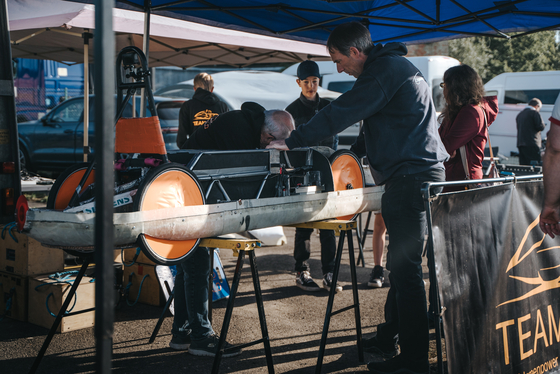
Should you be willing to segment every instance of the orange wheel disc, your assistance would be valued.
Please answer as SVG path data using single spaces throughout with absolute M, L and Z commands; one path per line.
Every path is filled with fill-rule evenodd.
M 365 184 L 363 169 L 359 160 L 353 153 L 347 150 L 339 150 L 330 157 L 331 166 L 334 184 L 334 190 L 338 191 L 359 188 L 363 188 Z M 336 218 L 340 220 L 353 220 L 358 214 L 354 214 Z
M 59 175 L 49 193 L 47 204 L 47 208 L 61 211 L 67 208 L 70 201 L 76 189 L 89 166 L 89 163 L 80 163 L 69 168 Z M 95 169 L 93 169 L 90 174 L 85 183 L 82 187 L 82 191 L 94 182 L 95 178 Z
M 143 211 L 205 204 L 204 194 L 195 176 L 185 167 L 179 164 L 170 163 L 152 169 L 138 188 L 134 204 L 134 211 Z M 164 265 L 174 265 L 183 261 L 197 248 L 200 239 L 182 240 L 171 240 L 155 238 L 141 233 L 139 237 L 139 244 L 145 255 L 155 262 Z

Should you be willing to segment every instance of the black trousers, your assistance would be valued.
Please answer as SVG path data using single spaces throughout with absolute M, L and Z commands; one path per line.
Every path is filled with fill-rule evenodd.
M 310 256 L 310 239 L 313 229 L 301 228 L 296 228 L 294 248 L 294 259 L 296 260 L 295 271 L 299 272 L 309 270 L 309 266 L 307 262 Z M 321 256 L 322 269 L 323 275 L 333 271 L 334 267 L 336 251 L 336 240 L 334 230 L 320 230 Z

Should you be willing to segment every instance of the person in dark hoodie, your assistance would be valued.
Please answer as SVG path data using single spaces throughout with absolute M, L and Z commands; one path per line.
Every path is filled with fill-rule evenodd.
M 445 173 L 443 164 L 449 157 L 440 139 L 437 128 L 436 111 L 432 101 L 429 86 L 418 69 L 405 58 L 407 47 L 401 43 L 373 44 L 368 28 L 357 22 L 338 25 L 329 36 L 327 47 L 333 61 L 337 64 L 338 72 L 344 72 L 357 78 L 352 89 L 344 93 L 305 124 L 300 126 L 284 141 L 271 142 L 269 148 L 290 149 L 309 145 L 340 132 L 354 123 L 363 120 L 363 130 L 351 149 L 360 157 L 366 155 L 376 184 L 385 186 L 381 210 L 389 235 L 387 267 L 390 271 L 390 286 L 385 306 L 385 322 L 378 326 L 376 335 L 364 341 L 364 349 L 391 359 L 381 362 L 370 362 L 367 366 L 371 372 L 380 374 L 395 373 L 428 373 L 429 336 L 426 295 L 422 270 L 422 255 L 427 224 L 421 189 L 423 182 L 444 182 Z M 402 353 L 398 354 L 397 338 Z
M 308 60 L 303 62 L 298 66 L 296 82 L 302 91 L 300 97 L 286 107 L 286 111 L 290 113 L 294 119 L 296 128 L 310 120 L 313 116 L 330 103 L 328 100 L 320 98 L 317 92 L 320 78 L 319 68 L 316 62 Z M 310 269 L 307 261 L 310 256 L 310 240 L 313 229 L 301 228 L 296 228 L 294 243 L 294 255 L 297 287 L 310 292 L 320 291 L 320 288 L 310 275 Z M 320 230 L 321 258 L 323 277 L 322 287 L 330 291 L 335 262 L 336 242 L 334 230 Z M 316 143 L 315 146 L 325 146 L 337 150 L 338 136 L 334 135 Z M 337 292 L 342 291 L 342 286 L 337 286 Z
M 195 129 L 202 125 L 208 120 L 228 111 L 227 105 L 221 101 L 213 92 L 214 84 L 212 77 L 206 73 L 200 73 L 194 77 L 193 83 L 195 92 L 191 100 L 185 101 L 181 107 L 179 114 L 179 123 L 176 143 L 180 149 L 189 136 L 193 133 Z
M 181 148 L 187 149 L 230 150 L 257 149 L 266 147 L 272 140 L 282 140 L 288 137 L 290 133 L 294 128 L 294 122 L 292 116 L 284 110 L 267 110 L 257 103 L 251 102 L 244 102 L 239 110 L 231 111 L 211 119 L 193 133 Z
M 466 180 L 466 174 L 460 150 L 464 145 L 469 179 L 483 179 L 483 173 L 482 162 L 484 158 L 484 151 L 488 138 L 488 131 L 487 126 L 491 125 L 497 117 L 498 109 L 498 100 L 496 96 L 484 97 L 485 92 L 482 80 L 476 71 L 468 65 L 455 66 L 445 71 L 442 84 L 444 98 L 446 102 L 439 119 L 441 123 L 439 130 L 442 141 L 447 151 L 452 156 L 445 164 L 447 181 Z M 444 191 L 454 191 L 463 190 L 465 186 L 449 186 Z

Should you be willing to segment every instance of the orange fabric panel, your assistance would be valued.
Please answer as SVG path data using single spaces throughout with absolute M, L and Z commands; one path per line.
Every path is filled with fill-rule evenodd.
M 117 123 L 116 127 L 115 144 L 115 152 L 120 153 L 145 153 L 166 155 L 165 145 L 158 116 L 143 118 L 120 118 Z

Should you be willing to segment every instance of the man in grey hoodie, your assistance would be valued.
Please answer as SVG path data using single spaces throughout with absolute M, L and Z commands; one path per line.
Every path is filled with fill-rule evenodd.
M 428 357 L 429 337 L 426 294 L 422 275 L 422 256 L 424 237 L 427 227 L 426 216 L 421 190 L 422 182 L 445 180 L 443 162 L 449 158 L 437 132 L 436 114 L 428 85 L 419 70 L 403 56 L 408 52 L 403 43 L 374 44 L 367 28 L 355 21 L 337 26 L 329 37 L 327 48 L 340 73 L 344 72 L 357 78 L 353 87 L 315 115 L 310 121 L 294 130 L 285 141 L 272 142 L 268 148 L 290 149 L 309 145 L 340 132 L 354 123 L 364 120 L 363 130 L 351 149 L 359 156 L 366 155 L 376 184 L 385 186 L 382 202 L 382 215 L 385 221 L 390 239 L 387 262 L 391 287 L 385 305 L 385 322 L 377 327 L 377 336 L 364 340 L 365 350 L 378 353 L 389 360 L 382 362 L 370 362 L 367 367 L 371 372 L 380 374 L 397 373 L 429 373 Z M 398 355 L 397 338 L 401 351 Z

